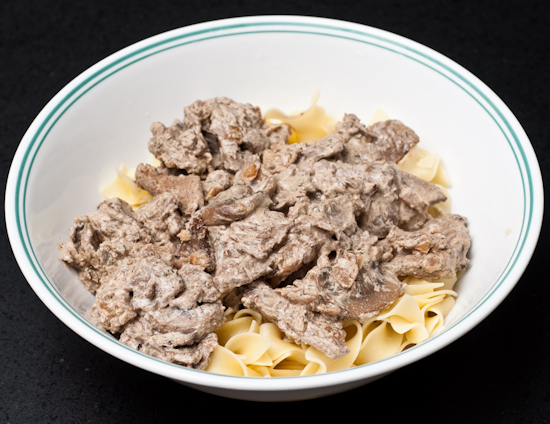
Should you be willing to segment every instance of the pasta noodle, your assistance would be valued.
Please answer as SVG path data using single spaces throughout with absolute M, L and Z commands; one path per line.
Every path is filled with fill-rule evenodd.
M 290 114 L 286 114 L 278 109 L 270 109 L 266 111 L 264 119 L 269 124 L 285 123 L 291 126 L 292 133 L 288 141 L 290 144 L 298 142 L 312 142 L 321 139 L 332 132 L 336 124 L 337 120 L 326 113 L 323 107 L 319 106 L 317 102 L 319 98 L 318 90 L 313 97 L 310 107 L 304 111 L 297 111 Z
M 134 181 L 134 170 L 128 170 L 123 164 L 116 170 L 117 174 L 117 177 L 102 189 L 102 193 L 105 198 L 109 199 L 117 197 L 127 202 L 135 209 L 153 199 L 152 197 L 147 191 L 140 188 Z

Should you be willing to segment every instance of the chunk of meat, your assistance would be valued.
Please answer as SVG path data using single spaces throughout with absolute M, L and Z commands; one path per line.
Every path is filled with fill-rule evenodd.
M 392 226 L 396 225 L 407 230 L 414 230 L 419 228 L 430 218 L 428 211 L 429 207 L 446 199 L 442 191 L 435 185 L 424 181 L 414 176 L 401 171 L 392 162 L 374 162 L 369 165 L 368 180 L 375 185 L 375 189 L 366 206 L 358 219 L 361 228 L 380 238 L 385 237 Z
M 184 289 L 184 284 L 173 268 L 160 259 L 154 256 L 149 256 L 142 258 L 127 258 L 121 261 L 115 272 L 97 290 L 95 301 L 90 310 L 90 317 L 104 328 L 114 333 L 119 332 L 126 323 L 143 311 L 153 311 L 157 309 L 166 307 L 170 301 Z
M 414 276 L 419 278 L 434 279 L 447 278 L 456 276 L 456 272 L 465 269 L 469 262 L 467 256 L 470 246 L 470 237 L 466 219 L 459 215 L 452 214 L 448 215 L 442 215 L 427 221 L 421 229 L 409 232 L 398 228 L 393 228 L 384 240 L 379 241 L 378 246 L 391 250 L 393 257 L 387 266 L 397 275 L 402 276 Z
M 290 339 L 299 344 L 304 343 L 317 349 L 333 359 L 338 359 L 349 353 L 349 349 L 345 343 L 346 333 L 343 328 L 342 320 L 335 317 L 312 311 L 303 305 L 291 302 L 262 282 L 256 282 L 242 298 L 243 305 L 248 308 L 259 311 L 266 320 L 273 323 Z
M 131 206 L 118 198 L 114 198 L 99 205 L 97 210 L 81 217 L 76 217 L 68 239 L 61 247 L 59 258 L 78 270 L 80 279 L 83 284 L 90 292 L 95 293 L 102 280 L 110 271 L 118 266 L 118 261 L 133 256 L 144 247 L 153 243 L 153 239 L 141 222 L 137 220 Z
M 376 123 L 367 127 L 361 123 L 357 116 L 352 114 L 346 114 L 342 122 L 337 125 L 334 132 L 345 140 L 345 147 L 341 157 L 346 163 L 360 164 L 375 161 L 387 161 L 396 163 L 400 160 L 419 142 L 419 138 L 413 130 L 397 120 L 389 120 Z
M 252 188 L 246 185 L 235 185 L 220 193 L 198 212 L 207 226 L 226 225 L 245 218 L 255 211 L 259 207 L 268 205 L 272 202 L 268 195 L 262 192 L 255 193 Z
M 185 220 L 178 210 L 178 200 L 167 191 L 156 196 L 150 201 L 141 206 L 134 211 L 134 216 L 146 229 L 152 236 L 155 241 L 169 241 L 170 237 L 175 237 L 183 228 L 185 224 Z
M 199 123 L 214 159 L 212 163 L 215 169 L 224 169 L 235 172 L 242 168 L 250 154 L 259 153 L 271 144 L 266 132 L 260 109 L 252 105 L 239 103 L 224 97 L 217 97 L 206 101 L 199 100 L 185 108 L 185 114 L 184 123 L 189 123 L 190 126 Z
M 205 225 L 201 215 L 196 214 L 188 222 L 185 230 L 181 231 L 178 235 L 181 241 L 175 253 L 175 260 L 174 267 L 181 268 L 183 264 L 187 263 L 200 266 L 206 271 L 211 272 L 215 270 L 216 266 L 215 256 L 208 228 Z
M 306 305 L 311 310 L 347 319 L 354 319 L 363 323 L 396 300 L 402 294 L 403 285 L 392 272 L 385 268 L 383 264 L 375 262 L 367 255 L 362 252 L 344 251 L 339 251 L 333 260 L 326 255 L 320 257 L 315 265 L 302 280 L 295 280 L 293 284 L 277 290 L 282 295 L 293 302 Z
M 163 334 L 159 337 L 147 321 L 138 320 L 129 323 L 120 337 L 121 342 L 141 352 L 163 360 L 188 367 L 202 370 L 206 369 L 215 348 L 218 347 L 218 340 L 215 333 L 210 333 L 197 343 L 190 345 L 179 344 L 170 343 L 170 339 L 177 341 L 179 333 L 173 333 Z
M 145 204 L 139 207 L 134 213 L 135 218 L 140 222 L 151 236 L 153 240 L 154 247 L 166 263 L 173 264 L 177 247 L 178 241 L 176 237 L 183 229 L 185 225 L 185 220 L 179 212 L 177 199 L 169 193 L 161 193 Z
M 270 258 L 272 271 L 267 276 L 271 285 L 276 286 L 292 275 L 298 272 L 316 259 L 320 251 L 326 248 L 335 241 L 324 231 L 307 223 L 303 223 L 293 226 L 287 236 L 285 243 L 277 250 L 271 254 Z
M 230 229 L 217 226 L 210 228 L 212 236 L 215 254 L 216 264 L 216 269 L 213 275 L 215 284 L 220 293 L 224 296 L 234 289 L 241 286 L 249 284 L 272 271 L 272 269 L 269 258 L 265 259 L 259 259 L 248 253 L 246 253 L 247 247 L 232 238 L 232 233 Z
M 154 196 L 163 193 L 170 193 L 177 199 L 179 208 L 182 214 L 189 216 L 204 205 L 204 200 L 200 177 L 196 175 L 164 175 L 159 173 L 156 168 L 151 165 L 145 164 L 139 164 L 136 170 L 135 176 L 137 185 L 146 190 Z
M 280 144 L 286 144 L 288 140 L 292 133 L 291 127 L 287 124 L 282 123 L 280 124 L 265 124 L 264 129 L 271 145 Z
M 288 232 L 293 225 L 292 221 L 288 219 L 280 212 L 271 211 L 266 208 L 260 208 L 244 220 L 233 222 L 229 227 L 227 231 L 227 236 L 237 244 L 237 249 L 244 253 L 248 254 L 259 260 L 263 260 L 267 259 L 271 252 L 284 241 Z
M 220 293 L 214 283 L 213 278 L 211 273 L 205 271 L 202 266 L 184 263 L 177 271 L 185 285 L 185 291 L 175 299 L 170 302 L 170 306 L 182 309 L 191 309 L 195 304 L 212 303 L 218 302 L 221 298 Z
M 262 162 L 267 170 L 275 174 L 279 173 L 289 166 L 295 163 L 304 162 L 311 164 L 322 159 L 336 158 L 344 150 L 344 144 L 342 140 L 332 134 L 320 140 L 314 142 L 308 143 L 278 144 L 272 146 L 262 152 Z
M 201 131 L 200 125 L 196 125 L 189 127 L 185 126 L 181 121 L 176 121 L 168 127 L 159 122 L 154 122 L 151 126 L 151 131 L 153 135 L 148 144 L 149 149 L 163 164 L 169 168 L 175 168 L 183 170 L 189 173 L 200 174 L 205 172 L 212 158 L 208 145 Z

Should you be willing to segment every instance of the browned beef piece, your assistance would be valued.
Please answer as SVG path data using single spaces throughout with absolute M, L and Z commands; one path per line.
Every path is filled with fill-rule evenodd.
M 332 239 L 323 231 L 317 228 L 307 225 L 301 225 L 293 227 L 289 233 L 285 242 L 280 248 L 271 254 L 270 259 L 271 272 L 266 275 L 266 279 L 269 279 L 269 283 L 274 287 L 305 268 L 316 259 L 318 254 L 322 250 L 326 243 L 331 243 Z
M 175 168 L 187 171 L 188 173 L 201 174 L 205 172 L 212 158 L 207 144 L 201 131 L 200 125 L 196 125 L 188 127 L 180 121 L 176 121 L 167 128 L 161 122 L 156 122 L 151 125 L 151 131 L 153 135 L 148 144 L 149 149 L 167 168 Z
M 334 132 L 345 141 L 345 147 L 341 157 L 345 162 L 352 163 L 363 163 L 382 160 L 396 163 L 404 157 L 407 152 L 411 149 L 419 142 L 419 138 L 415 132 L 398 120 L 389 120 L 376 123 L 367 127 L 361 123 L 357 116 L 350 114 L 346 114 L 342 122 L 337 125 Z
M 288 232 L 292 226 L 292 222 L 285 218 L 283 214 L 264 208 L 259 209 L 253 214 L 241 221 L 233 222 L 229 227 L 210 227 L 216 258 L 216 269 L 214 275 L 214 282 L 219 291 L 224 295 L 236 288 L 251 283 L 259 278 L 272 272 L 271 254 L 286 238 Z
M 305 162 L 306 166 L 322 159 L 335 158 L 344 150 L 344 142 L 336 136 L 332 134 L 320 140 L 310 143 L 278 144 L 272 146 L 262 152 L 262 162 L 268 171 L 277 174 L 281 172 L 289 166 L 295 163 Z
M 127 258 L 120 262 L 118 268 L 102 283 L 96 294 L 96 299 L 90 310 L 90 318 L 107 330 L 115 333 L 121 333 L 121 340 L 135 347 L 141 344 L 142 351 L 169 361 L 191 366 L 198 364 L 197 355 L 202 358 L 207 351 L 210 356 L 213 339 L 211 335 L 224 321 L 223 306 L 217 299 L 215 287 L 199 284 L 196 277 L 204 283 L 204 277 L 199 274 L 197 269 L 187 268 L 184 278 L 157 256 L 152 255 L 140 258 Z M 205 352 L 202 340 L 206 338 L 210 339 Z M 182 359 L 192 352 L 191 359 Z M 198 303 L 211 300 L 213 302 Z
M 363 169 L 338 161 L 332 161 L 322 160 L 315 163 L 313 167 L 313 171 L 312 182 L 315 188 L 326 198 L 339 198 L 343 196 L 351 201 L 352 211 L 357 215 L 369 208 L 372 198 L 376 192 L 380 190 L 378 182 L 373 180 L 369 172 Z
M 271 252 L 284 241 L 288 232 L 293 225 L 292 221 L 286 218 L 284 214 L 264 208 L 260 208 L 244 220 L 233 222 L 229 227 L 227 233 L 228 237 L 238 244 L 238 249 L 242 252 L 250 255 L 259 260 L 267 259 Z
M 185 220 L 179 212 L 177 199 L 168 193 L 161 193 L 145 204 L 139 207 L 134 213 L 135 218 L 140 222 L 151 236 L 155 249 L 166 263 L 173 264 L 175 257 L 176 247 L 179 243 L 177 236 L 184 228 L 185 224 Z
M 226 225 L 245 218 L 260 207 L 269 205 L 272 202 L 268 195 L 262 192 L 255 193 L 249 185 L 237 184 L 220 193 L 209 202 L 205 207 L 201 208 L 198 212 L 207 226 Z
M 163 308 L 184 289 L 184 284 L 173 268 L 156 256 L 149 256 L 141 258 L 126 258 L 120 262 L 116 270 L 98 288 L 95 301 L 90 310 L 90 315 L 93 320 L 109 331 L 117 334 L 126 323 L 142 312 L 153 311 L 159 308 Z
M 349 203 L 362 229 L 381 238 L 385 236 L 391 226 L 396 225 L 407 230 L 412 230 L 420 228 L 429 216 L 428 209 L 432 205 L 445 200 L 445 196 L 437 186 L 426 182 L 410 174 L 400 171 L 395 164 L 388 162 L 373 162 L 362 166 L 349 164 L 339 161 L 321 160 L 313 164 L 313 174 L 311 181 L 314 187 L 326 198 L 347 198 Z
M 225 319 L 223 306 L 218 303 L 209 303 L 197 304 L 193 308 L 185 309 L 175 307 L 171 307 L 156 309 L 146 313 L 141 320 L 146 321 L 157 334 L 155 340 L 163 345 L 172 345 L 173 347 L 185 345 L 190 345 L 199 341 L 206 335 L 215 331 L 222 325 Z
M 459 215 L 442 215 L 427 221 L 421 229 L 409 232 L 395 227 L 391 230 L 385 239 L 380 241 L 378 245 L 391 251 L 393 258 L 387 265 L 398 276 L 414 276 L 419 278 L 434 279 L 454 277 L 457 271 L 465 269 L 469 262 L 467 256 L 470 246 L 470 237 L 465 218 Z
M 301 144 L 294 143 L 296 144 L 278 144 L 274 145 L 269 149 L 264 150 L 261 155 L 262 157 L 262 163 L 266 169 L 272 173 L 277 174 L 281 172 L 289 166 L 297 162 L 301 152 Z
M 188 263 L 184 263 L 178 271 L 178 274 L 182 279 L 185 285 L 185 292 L 170 302 L 170 306 L 185 309 L 191 309 L 195 304 L 210 303 L 217 303 L 222 297 L 214 283 L 212 273 L 206 272 L 202 266 Z
M 293 284 L 277 290 L 282 295 L 293 302 L 305 305 L 311 310 L 346 319 L 355 319 L 363 323 L 396 300 L 402 294 L 403 285 L 392 272 L 385 268 L 384 264 L 376 262 L 367 252 L 339 251 L 334 259 L 325 254 L 318 259 L 316 266 L 311 269 L 303 279 L 294 281 Z
M 311 167 L 303 166 L 296 164 L 292 164 L 273 176 L 277 185 L 273 197 L 273 204 L 272 209 L 279 210 L 284 210 L 301 201 L 306 201 L 310 195 L 316 192 L 316 189 L 312 182 L 312 171 Z
M 343 195 L 342 198 L 313 200 L 306 198 L 301 200 L 289 209 L 287 218 L 293 223 L 281 247 L 272 253 L 270 257 L 273 271 L 266 277 L 273 286 L 277 285 L 291 276 L 294 278 L 323 252 L 330 252 L 338 245 L 346 244 L 349 240 L 349 236 L 359 230 L 355 218 L 353 210 L 348 200 Z
M 143 225 L 152 236 L 154 240 L 159 242 L 168 241 L 170 237 L 175 237 L 183 228 L 185 224 L 185 220 L 178 210 L 178 200 L 167 191 L 156 196 L 150 201 L 141 206 L 134 211 L 135 218 L 143 224 Z
M 130 323 L 120 337 L 121 342 L 141 352 L 158 358 L 165 361 L 197 369 L 203 370 L 207 367 L 213 352 L 218 345 L 218 340 L 215 333 L 211 333 L 207 335 L 201 340 L 196 343 L 189 345 L 174 345 L 173 341 L 178 341 L 178 337 L 185 336 L 181 333 L 172 333 L 160 334 L 155 331 L 147 321 L 138 320 Z
M 189 216 L 195 211 L 204 205 L 204 200 L 200 177 L 196 175 L 164 175 L 159 173 L 156 168 L 151 165 L 145 164 L 138 164 L 135 175 L 137 184 L 142 188 L 146 190 L 154 196 L 163 193 L 171 193 L 178 201 L 178 206 L 182 214 Z
M 174 267 L 181 268 L 183 264 L 187 263 L 195 265 L 199 265 L 203 269 L 209 272 L 214 271 L 216 264 L 215 257 L 208 229 L 205 225 L 201 215 L 195 214 L 188 222 L 185 230 L 180 232 L 178 236 L 181 241 L 175 253 L 175 258 Z
M 142 248 L 155 242 L 141 222 L 136 219 L 135 214 L 130 205 L 120 199 L 116 198 L 100 204 L 97 210 L 81 217 L 76 217 L 67 242 L 61 246 L 60 255 L 61 259 L 78 270 L 80 280 L 89 291 L 95 293 L 102 280 L 112 269 L 117 267 L 119 261 L 127 257 L 135 256 Z
M 261 281 L 252 285 L 250 289 L 242 298 L 243 305 L 248 308 L 259 311 L 266 320 L 273 323 L 290 339 L 299 344 L 304 343 L 317 349 L 333 359 L 338 359 L 349 353 L 349 349 L 345 343 L 346 334 L 343 328 L 342 320 L 336 317 L 312 311 L 302 304 L 290 301 Z
M 424 181 L 414 176 L 400 171 L 392 162 L 373 162 L 368 169 L 368 180 L 376 186 L 370 201 L 363 210 L 358 220 L 362 229 L 380 238 L 385 237 L 391 227 L 395 225 L 407 230 L 414 230 L 420 228 L 429 217 L 428 211 L 429 207 L 446 199 L 442 191 L 435 185 Z
M 211 154 L 213 158 L 212 165 L 214 169 L 224 169 L 235 172 L 241 169 L 251 154 L 259 153 L 271 144 L 266 132 L 260 109 L 249 104 L 242 104 L 224 97 L 218 97 L 204 101 L 200 100 L 184 108 L 185 114 L 184 123 L 191 127 L 198 123 L 210 148 Z

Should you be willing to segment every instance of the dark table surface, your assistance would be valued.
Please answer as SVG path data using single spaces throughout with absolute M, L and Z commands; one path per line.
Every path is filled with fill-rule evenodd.
M 525 274 L 508 298 L 480 325 L 447 348 L 369 385 L 327 398 L 278 405 L 231 400 L 195 391 L 127 364 L 99 350 L 68 329 L 40 301 L 27 284 L 15 262 L 2 220 L 0 245 L 3 257 L 0 267 L 0 422 L 13 423 L 171 423 L 211 416 L 234 420 L 256 420 L 271 415 L 289 420 L 308 416 L 310 421 L 333 409 L 339 420 L 351 420 L 350 413 L 355 410 L 360 420 L 380 419 L 384 422 L 501 423 L 544 423 L 550 420 L 550 287 L 546 267 L 549 250 L 548 227 L 544 226 L 537 250 Z M 65 84 L 94 63 L 125 46 L 167 30 L 212 19 L 261 14 L 296 14 L 336 18 L 366 24 L 408 37 L 446 55 L 474 73 L 505 101 L 524 127 L 538 155 L 544 179 L 550 170 L 549 143 L 550 16 L 545 1 L 395 1 L 348 0 L 307 2 L 302 0 L 224 1 L 55 1 L 1 0 L 0 11 L 0 154 L 3 184 L 19 141 L 37 113 Z

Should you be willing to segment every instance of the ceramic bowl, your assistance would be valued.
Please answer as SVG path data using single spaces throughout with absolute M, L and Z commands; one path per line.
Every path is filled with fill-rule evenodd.
M 47 104 L 24 135 L 10 168 L 5 201 L 7 228 L 15 256 L 26 279 L 45 305 L 64 323 L 87 341 L 121 360 L 205 392 L 233 398 L 270 401 L 305 399 L 332 394 L 360 386 L 427 356 L 452 343 L 486 318 L 509 293 L 525 270 L 537 242 L 542 222 L 543 192 L 539 166 L 528 137 L 510 110 L 485 84 L 461 66 L 421 44 L 375 28 L 335 20 L 289 16 L 261 16 L 214 21 L 178 29 L 141 41 L 104 59 L 74 79 Z M 452 211 L 468 217 L 472 239 L 471 264 L 456 287 L 459 296 L 443 331 L 427 341 L 385 360 L 347 370 L 312 376 L 267 379 L 224 376 L 185 368 L 144 355 L 118 342 L 114 337 L 94 326 L 84 317 L 94 298 L 82 286 L 73 272 L 58 259 L 58 245 L 65 241 L 74 218 L 92 211 L 103 198 L 99 188 L 112 179 L 118 165 L 134 166 L 151 158 L 146 146 L 152 121 L 168 123 L 183 116 L 183 107 L 197 99 L 225 96 L 266 108 L 275 107 L 288 111 L 307 108 L 315 91 L 320 90 L 319 103 L 334 117 L 350 111 L 366 122 L 379 107 L 392 118 L 400 119 L 418 133 L 423 148 L 439 153 L 451 179 Z

